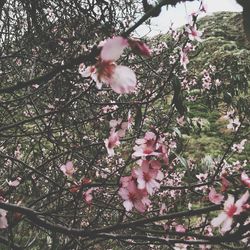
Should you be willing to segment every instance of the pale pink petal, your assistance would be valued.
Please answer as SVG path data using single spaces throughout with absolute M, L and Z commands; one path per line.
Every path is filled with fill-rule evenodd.
M 135 143 L 141 145 L 139 144 L 143 144 L 147 142 L 146 141 L 145 139 L 136 139 Z
M 249 189 L 250 187 L 250 177 L 244 172 L 242 172 L 241 176 L 241 180 Z
M 8 185 L 13 187 L 17 187 L 20 183 L 21 178 L 19 176 L 17 179 L 13 181 L 9 181 L 7 180 Z
M 128 200 L 129 198 L 129 193 L 127 189 L 125 188 L 120 188 L 118 192 L 118 193 L 121 197 L 123 200 Z
M 117 66 L 116 66 L 112 75 L 110 79 L 107 80 L 107 82 L 110 86 L 116 93 L 121 94 L 129 93 L 135 90 L 136 84 L 136 76 L 134 72 L 129 68 L 125 66 L 119 65 Z
M 123 202 L 123 206 L 125 207 L 126 211 L 131 211 L 134 205 L 133 204 L 130 200 L 127 200 Z
M 128 45 L 127 39 L 124 38 L 120 36 L 118 36 L 107 40 L 102 48 L 100 56 L 103 61 L 114 61 L 118 60 L 121 55 L 122 55 L 123 51 Z
M 157 174 L 156 179 L 160 181 L 164 178 L 164 174 L 160 171 L 158 171 Z
M 237 206 L 237 211 L 235 212 L 235 216 L 236 215 L 240 214 L 243 210 L 242 206 L 248 201 L 249 197 L 249 193 L 247 190 L 235 204 L 236 208 Z
M 224 221 L 228 218 L 227 214 L 225 212 L 221 212 L 218 216 L 219 217 L 214 218 L 211 222 L 211 225 L 214 227 L 219 227 L 223 222 Z
M 141 178 L 138 178 L 137 181 L 139 190 L 140 189 L 144 189 L 146 187 L 146 183 L 144 179 L 143 178 L 142 176 Z
M 222 224 L 221 231 L 223 233 L 229 231 L 231 228 L 231 226 L 233 222 L 233 218 L 232 217 L 228 217 Z
M 79 72 L 81 75 L 81 76 L 86 78 L 89 77 L 94 73 L 95 73 L 96 69 L 95 66 L 88 66 L 86 69 L 85 66 L 82 64 L 80 64 L 79 68 Z
M 224 204 L 224 210 L 227 210 L 230 206 L 234 204 L 234 200 L 236 200 L 233 198 L 235 197 L 229 194 L 227 199 Z
M 141 200 L 136 200 L 134 203 L 134 205 L 136 209 L 137 210 L 142 213 L 145 212 L 146 208 L 146 207 Z

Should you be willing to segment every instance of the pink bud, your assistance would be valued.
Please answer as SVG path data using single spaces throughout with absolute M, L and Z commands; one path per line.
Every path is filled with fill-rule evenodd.
M 134 53 L 139 55 L 148 57 L 151 56 L 151 52 L 149 47 L 143 42 L 139 40 L 135 39 L 129 39 L 128 42 L 130 46 Z

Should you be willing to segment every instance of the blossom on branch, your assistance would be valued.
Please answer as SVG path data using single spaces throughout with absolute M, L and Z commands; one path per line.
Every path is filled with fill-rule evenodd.
M 159 153 L 154 151 L 156 151 L 156 146 L 157 140 L 156 135 L 152 132 L 146 132 L 146 133 L 143 139 L 137 139 L 136 142 L 137 145 L 133 148 L 135 152 L 134 152 L 132 156 L 135 157 L 143 157 L 151 155 L 155 155 L 155 156 L 159 155 Z
M 129 68 L 125 66 L 121 65 L 117 65 L 116 62 L 120 57 L 127 46 L 128 48 L 128 40 L 120 36 L 118 36 L 106 40 L 103 44 L 104 44 L 101 50 L 100 56 L 97 62 L 93 67 L 93 65 L 86 68 L 83 64 L 80 65 L 81 69 L 79 69 L 79 73 L 84 77 L 90 77 L 97 83 L 97 88 L 101 88 L 103 83 L 111 87 L 116 93 L 121 94 L 129 93 L 135 90 L 136 84 L 136 76 L 134 72 Z
M 233 196 L 229 194 L 227 199 L 224 204 L 224 211 L 220 213 L 218 217 L 214 218 L 211 222 L 212 226 L 215 227 L 220 227 L 221 225 L 221 232 L 224 233 L 230 230 L 233 222 L 233 217 L 234 215 L 238 215 L 244 211 L 244 207 L 243 207 L 247 202 L 249 198 L 249 193 L 248 191 L 243 194 L 241 198 L 234 203 L 234 199 L 235 200 Z
M 197 27 L 196 26 L 192 26 L 190 25 L 186 27 L 185 30 L 187 32 L 188 36 L 191 41 L 195 41 L 195 40 L 199 42 L 201 42 L 202 41 L 201 36 L 202 36 L 202 32 L 197 30 Z
M 6 180 L 7 184 L 12 187 L 16 187 L 20 184 L 21 178 L 19 177 L 18 176 L 15 180 L 11 181 Z
M 149 194 L 151 195 L 157 190 L 160 188 L 160 183 L 157 181 L 161 181 L 164 177 L 163 173 L 160 171 L 161 165 L 159 161 L 154 160 L 150 161 L 144 160 L 142 161 L 141 162 L 141 166 L 133 171 L 133 175 L 137 178 L 138 188 L 141 189 L 146 189 Z
M 60 166 L 60 170 L 64 173 L 64 175 L 68 176 L 72 176 L 75 172 L 76 170 L 73 166 L 73 165 L 72 161 L 68 161 L 65 165 Z
M 134 206 L 136 210 L 142 213 L 146 211 L 147 208 L 150 204 L 150 200 L 148 199 L 148 195 L 146 189 L 139 189 L 136 184 L 134 180 L 132 178 L 128 178 L 126 179 L 122 179 L 122 187 L 119 190 L 119 194 L 124 201 L 123 204 L 126 210 L 127 211 L 131 211 Z M 125 183 L 123 183 L 124 180 Z
M 215 204 L 221 204 L 222 200 L 223 202 L 224 196 L 221 194 L 217 193 L 215 189 L 213 188 L 211 188 L 209 194 L 209 198 L 210 202 L 211 202 Z

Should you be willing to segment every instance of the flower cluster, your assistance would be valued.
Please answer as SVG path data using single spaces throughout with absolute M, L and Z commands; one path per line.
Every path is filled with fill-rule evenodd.
M 143 138 L 135 140 L 137 145 L 134 148 L 133 157 L 140 157 L 137 163 L 140 167 L 133 168 L 130 176 L 122 177 L 120 181 L 121 185 L 119 192 L 119 194 L 124 201 L 123 204 L 126 210 L 126 211 L 130 211 L 133 207 L 140 212 L 144 212 L 150 204 L 149 196 L 154 194 L 160 187 L 160 181 L 163 181 L 164 176 L 161 170 L 161 159 L 167 166 L 168 162 L 168 152 L 167 148 L 164 144 L 164 138 L 158 138 L 155 133 L 151 132 L 147 132 Z

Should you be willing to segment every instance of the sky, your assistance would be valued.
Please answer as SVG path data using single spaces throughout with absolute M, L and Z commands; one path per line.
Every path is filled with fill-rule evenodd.
M 187 23 L 187 15 L 199 9 L 199 4 L 198 0 L 193 2 L 181 3 L 174 7 L 167 7 L 169 8 L 163 7 L 160 16 L 151 19 L 151 31 L 145 25 L 141 26 L 136 30 L 137 35 L 141 37 L 145 35 L 148 36 L 154 36 L 160 33 L 167 33 L 172 22 L 175 29 Z M 238 12 L 242 12 L 242 7 L 236 3 L 236 0 L 204 0 L 208 7 L 208 12 L 206 15 L 210 15 L 216 12 L 225 11 Z M 203 13 L 201 17 L 205 15 Z

